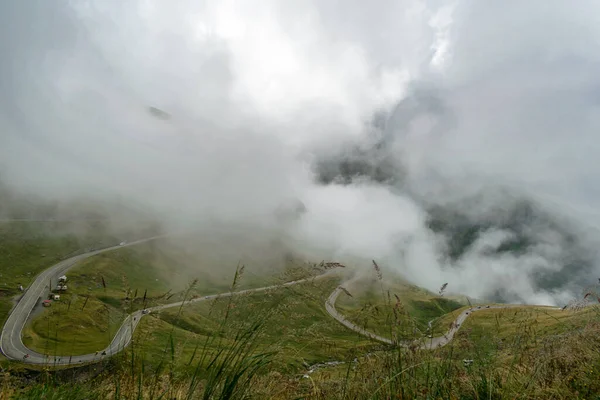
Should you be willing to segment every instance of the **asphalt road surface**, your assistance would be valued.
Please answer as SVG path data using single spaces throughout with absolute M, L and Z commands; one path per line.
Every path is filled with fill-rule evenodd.
M 57 264 L 42 272 L 26 290 L 20 300 L 10 314 L 2 330 L 0 338 L 0 349 L 5 356 L 11 359 L 33 364 L 64 366 L 98 362 L 121 351 L 131 343 L 133 333 L 140 321 L 145 315 L 162 310 L 214 299 L 220 297 L 266 291 L 277 288 L 290 286 L 327 276 L 332 270 L 318 276 L 260 288 L 210 295 L 189 300 L 148 308 L 145 314 L 141 309 L 127 316 L 108 347 L 95 353 L 76 356 L 52 356 L 38 353 L 27 348 L 22 341 L 22 331 L 33 309 L 48 294 L 50 281 L 55 282 L 78 262 L 82 260 L 101 253 L 135 245 L 167 236 L 162 235 L 90 252 L 72 257 Z M 357 325 L 348 320 L 336 310 L 335 306 L 338 296 L 345 290 L 340 286 L 331 293 L 325 304 L 326 310 L 335 319 L 348 328 L 368 338 L 387 344 L 393 344 L 406 347 L 415 346 L 424 349 L 432 349 L 444 346 L 450 342 L 465 320 L 474 312 L 487 309 L 503 309 L 517 307 L 521 305 L 494 305 L 474 307 L 463 311 L 457 318 L 450 329 L 442 336 L 398 343 L 394 343 L 391 339 L 380 336 Z M 351 284 L 351 280 L 344 284 Z
M 132 246 L 167 236 L 161 235 L 89 252 L 66 259 L 40 273 L 27 289 L 10 314 L 3 327 L 0 337 L 0 349 L 5 356 L 11 359 L 21 360 L 28 363 L 39 364 L 55 364 L 60 365 L 92 361 L 91 355 L 68 357 L 56 360 L 52 357 L 32 351 L 25 346 L 22 341 L 22 331 L 34 307 L 42 301 L 50 291 L 49 284 L 58 282 L 58 278 L 63 275 L 78 262 L 85 259 L 98 254 L 126 247 Z
M 30 364 L 65 366 L 96 362 L 120 352 L 131 343 L 133 333 L 144 314 L 142 310 L 137 311 L 127 316 L 108 347 L 95 353 L 75 356 L 54 356 L 42 354 L 27 348 L 22 341 L 22 331 L 33 309 L 47 294 L 50 290 L 49 285 L 51 281 L 55 282 L 78 262 L 82 260 L 101 253 L 139 244 L 167 236 L 162 235 L 90 252 L 72 257 L 57 264 L 42 272 L 26 290 L 20 300 L 10 314 L 2 330 L 0 338 L 0 349 L 4 355 L 10 359 L 17 360 Z M 154 307 L 146 309 L 149 314 L 165 309 L 213 299 L 220 297 L 266 291 L 277 288 L 290 286 L 327 276 L 332 270 L 318 276 L 260 288 L 211 295 Z
M 344 292 L 343 286 L 340 286 L 334 290 L 326 301 L 325 306 L 328 313 L 341 324 L 354 331 L 368 338 L 390 345 L 396 345 L 404 347 L 413 347 L 429 350 L 445 346 L 450 342 L 461 327 L 464 322 L 472 313 L 485 310 L 494 309 L 505 309 L 519 307 L 524 305 L 513 304 L 499 305 L 487 305 L 475 306 L 465 310 L 456 318 L 451 327 L 444 335 L 437 337 L 425 338 L 418 340 L 405 341 L 397 343 L 388 338 L 380 336 L 361 327 L 348 320 L 336 310 L 335 304 L 340 294 Z M 347 285 L 352 284 L 354 280 L 350 280 L 345 283 Z M 550 309 L 561 309 L 558 307 L 547 307 Z

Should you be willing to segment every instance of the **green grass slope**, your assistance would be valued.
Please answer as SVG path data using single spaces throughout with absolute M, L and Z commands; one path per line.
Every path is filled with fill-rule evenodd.
M 357 281 L 352 286 L 347 288 L 349 295 L 345 293 L 340 296 L 336 305 L 337 309 L 351 321 L 384 337 L 394 337 L 398 339 L 407 339 L 424 336 L 428 331 L 429 322 L 432 322 L 433 331 L 437 331 L 438 321 L 444 315 L 463 306 L 457 299 L 443 297 L 418 287 L 397 276 L 393 277 L 389 276 L 384 280 L 380 280 L 374 275 Z
M 118 236 L 110 232 L 100 224 L 95 222 L 81 223 L 74 224 L 69 222 L 0 222 L 0 321 L 4 322 L 12 305 L 11 298 L 19 294 L 18 285 L 27 287 L 39 273 L 63 259 L 76 254 L 83 252 L 88 248 L 100 248 L 119 243 L 123 236 Z

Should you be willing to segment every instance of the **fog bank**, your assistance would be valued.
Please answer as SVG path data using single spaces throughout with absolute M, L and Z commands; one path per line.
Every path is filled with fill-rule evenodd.
M 148 213 L 168 227 L 193 226 L 207 236 L 217 225 L 232 231 L 255 231 L 304 258 L 347 260 L 368 269 L 371 258 L 432 291 L 449 281 L 448 290 L 482 298 L 549 304 L 562 303 L 598 276 L 598 174 L 600 81 L 597 77 L 600 31 L 594 17 L 600 8 L 595 2 L 507 1 L 497 4 L 461 1 L 329 1 L 287 2 L 181 1 L 177 2 L 96 0 L 54 3 L 38 0 L 0 4 L 0 152 L 0 180 L 27 193 L 60 202 L 80 197 L 117 200 Z

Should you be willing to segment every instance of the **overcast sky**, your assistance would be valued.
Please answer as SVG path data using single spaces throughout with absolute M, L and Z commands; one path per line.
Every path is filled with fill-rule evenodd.
M 341 143 L 365 141 L 373 115 L 384 112 L 390 119 L 387 134 L 394 137 L 392 153 L 402 165 L 414 190 L 421 193 L 441 193 L 434 203 L 459 198 L 474 187 L 507 185 L 533 196 L 589 226 L 598 227 L 599 186 L 600 80 L 600 7 L 593 1 L 506 0 L 501 2 L 380 0 L 367 3 L 359 0 L 294 1 L 150 1 L 85 0 L 71 1 L 22 0 L 0 2 L 0 179 L 23 188 L 59 198 L 81 193 L 103 196 L 119 195 L 150 206 L 167 219 L 212 219 L 264 223 L 282 203 L 299 198 L 309 210 L 300 224 L 289 229 L 290 241 L 310 254 L 381 259 L 431 290 L 450 280 L 449 288 L 482 297 L 497 288 L 499 280 L 520 282 L 515 290 L 523 301 L 552 303 L 566 299 L 573 291 L 540 291 L 529 277 L 538 269 L 562 269 L 547 251 L 555 244 L 548 238 L 545 250 L 526 259 L 464 259 L 450 274 L 440 259 L 439 239 L 424 227 L 426 212 L 415 200 L 384 185 L 356 182 L 348 186 L 315 184 L 313 149 L 335 150 Z M 430 95 L 418 99 L 409 120 L 396 111 L 398 103 L 424 91 Z M 397 253 L 398 239 L 412 237 L 412 251 L 401 261 Z M 152 106 L 168 112 L 172 118 L 162 121 L 147 111 Z M 492 242 L 507 233 L 490 232 Z M 491 201 L 499 205 L 506 200 L 496 197 Z

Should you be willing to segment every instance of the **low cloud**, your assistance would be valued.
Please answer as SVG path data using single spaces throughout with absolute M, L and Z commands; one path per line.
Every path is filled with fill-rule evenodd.
M 502 3 L 377 1 L 367 7 L 361 2 L 209 2 L 182 1 L 174 5 L 151 2 L 88 1 L 53 4 L 35 0 L 0 5 L 0 96 L 0 165 L 3 181 L 24 191 L 60 202 L 82 194 L 94 198 L 114 198 L 146 208 L 168 225 L 193 224 L 208 234 L 218 226 L 238 232 L 260 232 L 269 244 L 272 236 L 303 257 L 345 259 L 366 267 L 371 258 L 432 290 L 449 281 L 448 289 L 478 297 L 551 304 L 563 302 L 598 273 L 597 254 L 598 197 L 596 189 L 600 87 L 597 75 L 600 31 L 593 17 L 598 7 L 594 2 L 567 3 L 539 1 Z M 281 218 L 282 207 L 294 209 L 300 200 L 306 209 L 292 218 Z

